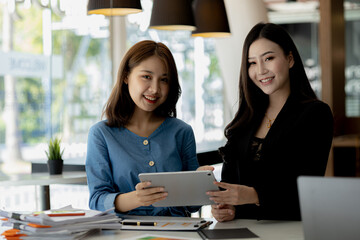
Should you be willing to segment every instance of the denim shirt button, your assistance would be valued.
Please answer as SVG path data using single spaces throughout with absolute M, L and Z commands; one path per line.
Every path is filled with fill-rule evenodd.
M 151 166 L 153 166 L 155 164 L 154 161 L 150 161 L 149 164 Z
M 143 146 L 144 144 L 145 146 L 148 145 L 149 141 L 148 143 L 148 140 L 144 140 L 143 142 Z

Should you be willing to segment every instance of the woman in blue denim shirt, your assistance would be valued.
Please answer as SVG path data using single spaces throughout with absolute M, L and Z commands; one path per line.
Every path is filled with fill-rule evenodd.
M 199 207 L 153 207 L 152 204 L 167 197 L 166 189 L 159 187 L 151 187 L 151 182 L 139 182 L 138 173 L 151 172 L 182 171 L 194 170 L 198 168 L 195 140 L 191 126 L 176 118 L 176 104 L 181 93 L 176 66 L 171 52 L 164 44 L 146 40 L 135 44 L 125 55 L 119 68 L 117 81 L 106 104 L 102 116 L 107 118 L 95 124 L 89 131 L 86 168 L 90 193 L 90 208 L 102 211 L 114 207 L 119 214 L 142 215 L 188 216 L 188 213 L 197 211 Z

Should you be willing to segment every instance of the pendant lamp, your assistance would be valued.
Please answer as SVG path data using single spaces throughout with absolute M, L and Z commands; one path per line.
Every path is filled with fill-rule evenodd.
M 88 14 L 101 14 L 106 16 L 121 15 L 126 15 L 136 13 L 138 13 L 142 11 L 140 0 L 89 0 L 87 10 L 88 8 Z
M 224 0 L 195 0 L 194 5 L 194 13 L 196 25 L 196 30 L 192 32 L 192 37 L 227 37 L 231 35 L 227 16 L 225 7 Z
M 196 29 L 195 25 L 192 7 L 192 0 L 153 0 L 153 5 L 151 18 L 149 27 L 153 29 L 164 30 L 188 30 L 192 31 Z

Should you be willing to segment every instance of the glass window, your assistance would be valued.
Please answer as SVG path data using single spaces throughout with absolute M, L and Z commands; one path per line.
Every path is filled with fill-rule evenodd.
M 318 23 L 314 22 L 302 22 L 304 23 L 281 24 L 289 33 L 293 39 L 301 57 L 307 75 L 311 85 L 317 96 L 317 97 L 321 99 L 321 86 L 320 71 L 318 51 Z
M 360 19 L 360 13 L 359 11 L 357 19 L 346 21 L 346 39 L 345 37 L 346 45 L 346 59 L 345 70 L 346 82 L 345 87 L 346 99 L 345 106 L 346 116 L 351 117 L 360 117 Z
M 2 114 L 0 121 L 0 161 L 5 162 L 16 160 L 30 162 L 45 162 L 46 158 L 45 151 L 48 139 L 53 136 L 61 137 L 64 150 L 65 164 L 77 163 L 84 164 L 86 152 L 86 141 L 89 127 L 100 120 L 103 107 L 110 93 L 114 79 L 112 79 L 112 61 L 110 51 L 110 19 L 101 15 L 86 15 L 87 0 L 29 1 L 14 1 L 0 0 L 0 42 L 2 46 L 0 58 L 0 106 Z M 183 94 L 178 103 L 178 117 L 191 125 L 194 130 L 199 151 L 214 150 L 223 145 L 223 97 L 221 73 L 218 64 L 213 39 L 191 38 L 190 32 L 180 31 L 173 32 L 152 30 L 148 29 L 152 4 L 152 0 L 142 0 L 144 12 L 126 17 L 127 49 L 139 40 L 148 39 L 164 42 L 173 53 L 178 69 Z
M 108 29 L 109 21 L 103 16 L 86 16 L 86 10 L 87 0 L 69 1 L 58 1 L 55 6 L 48 1 L 42 1 L 38 4 L 28 1 L 21 2 L 11 6 L 15 1 L 1 1 L 2 29 L 2 53 L 0 57 L 0 87 L 1 92 L 0 105 L 3 110 L 3 117 L 0 121 L 0 142 L 1 160 L 5 162 L 17 160 L 32 161 L 44 161 L 46 157 L 44 152 L 48 139 L 53 136 L 61 136 L 64 149 L 64 160 L 69 163 L 80 159 L 84 160 L 85 155 L 87 134 L 89 127 L 99 119 L 102 107 L 108 95 L 112 84 L 111 73 L 111 61 L 109 56 Z

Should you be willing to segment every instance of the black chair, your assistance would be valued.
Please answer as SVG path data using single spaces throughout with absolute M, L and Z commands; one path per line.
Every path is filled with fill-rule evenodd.
M 219 150 L 214 150 L 212 151 L 197 153 L 197 158 L 200 166 L 207 165 L 212 165 L 216 164 L 221 163 L 223 162 L 221 157 L 218 151 Z

